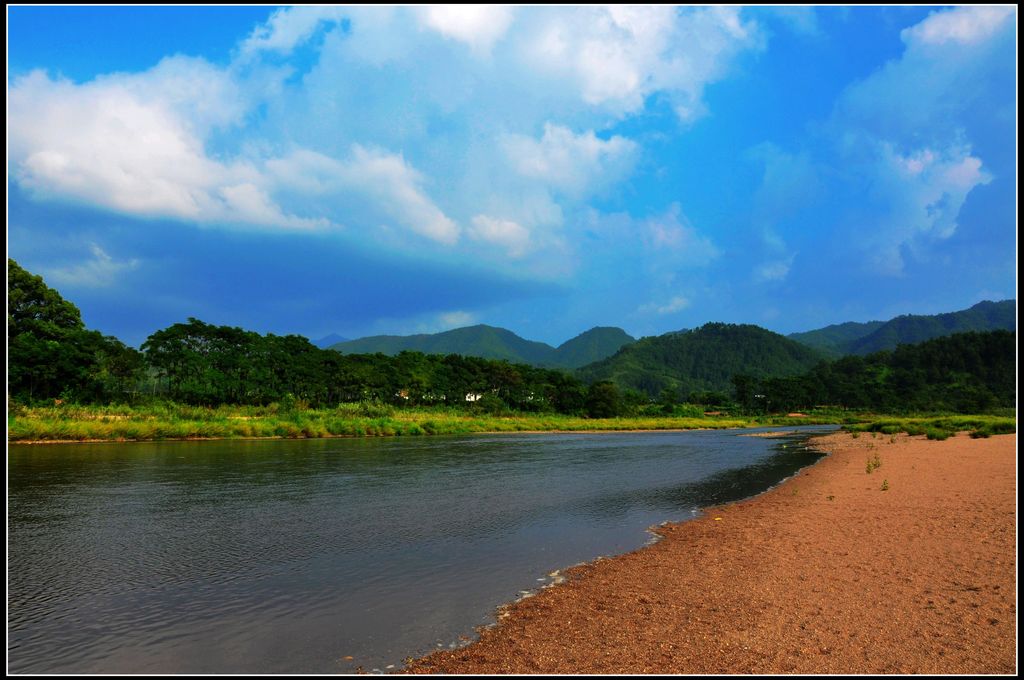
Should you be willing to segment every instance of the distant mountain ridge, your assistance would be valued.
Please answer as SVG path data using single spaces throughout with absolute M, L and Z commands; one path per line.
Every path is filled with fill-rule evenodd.
M 544 367 L 572 369 L 608 357 L 624 345 L 636 341 L 621 329 L 609 327 L 595 327 L 567 341 L 556 348 L 542 342 L 527 340 L 506 329 L 481 324 L 433 334 L 422 334 L 406 336 L 372 336 L 334 344 L 330 348 L 346 354 L 371 354 L 379 352 L 388 355 L 395 355 L 403 351 L 417 351 L 429 354 L 456 354 L 521 363 Z
M 805 372 L 825 358 L 821 352 L 758 326 L 717 323 L 710 323 L 694 330 L 644 338 L 624 347 L 612 356 L 579 369 L 576 375 L 585 382 L 610 380 L 622 388 L 633 389 L 656 397 L 666 388 L 674 391 L 678 399 L 697 391 L 730 392 L 733 374 L 745 374 L 757 377 L 787 377 Z
M 348 341 L 349 339 L 339 335 L 336 333 L 332 333 L 317 340 L 311 340 L 312 344 L 322 349 L 327 349 L 335 344 Z
M 933 315 L 902 315 L 886 322 L 876 321 L 864 323 L 849 322 L 811 331 L 791 334 L 787 337 L 823 352 L 833 357 L 849 354 L 864 355 L 883 350 L 891 350 L 902 344 L 914 344 L 956 333 L 972 331 L 1016 330 L 1016 304 L 1014 299 L 996 302 L 983 301 L 965 310 Z

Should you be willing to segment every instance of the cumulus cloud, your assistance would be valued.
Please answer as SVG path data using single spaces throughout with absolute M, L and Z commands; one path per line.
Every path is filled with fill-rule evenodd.
M 991 94 L 991 83 L 1015 37 L 1012 8 L 962 7 L 934 12 L 919 23 L 903 30 L 904 53 L 861 81 L 853 83 L 842 94 L 824 130 L 831 138 L 832 157 L 823 161 L 834 168 L 835 194 L 856 197 L 845 209 L 845 216 L 830 216 L 845 222 L 853 244 L 863 250 L 867 261 L 877 274 L 898 275 L 904 271 L 906 255 L 937 241 L 949 238 L 958 228 L 958 216 L 972 190 L 993 180 L 981 157 L 974 153 L 964 123 L 968 115 L 977 116 L 977 103 Z
M 631 167 L 637 147 L 633 141 L 617 135 L 605 140 L 598 138 L 592 130 L 576 135 L 566 127 L 545 123 L 543 136 L 538 140 L 524 135 L 505 134 L 501 139 L 502 146 L 515 171 L 522 176 L 538 180 L 553 188 L 574 195 L 581 195 L 597 186 L 615 181 L 625 175 Z
M 408 228 L 436 241 L 449 244 L 456 242 L 459 237 L 459 228 L 426 195 L 422 189 L 423 177 L 402 156 L 356 145 L 353 148 L 352 160 L 347 170 L 347 179 L 353 185 L 376 198 L 391 214 Z
M 1001 66 L 1002 60 L 995 56 L 1002 50 L 1015 44 L 1015 9 L 966 6 L 932 13 L 926 19 L 902 31 L 901 36 L 906 48 L 901 55 L 864 79 L 849 86 L 840 97 L 834 118 L 839 125 L 849 128 L 855 126 L 876 136 L 894 141 L 912 138 L 926 142 L 947 141 L 960 133 L 964 114 L 971 111 L 987 92 L 992 73 Z
M 92 258 L 83 262 L 63 267 L 47 269 L 45 273 L 50 280 L 57 284 L 74 288 L 87 288 L 108 287 L 115 283 L 122 272 L 134 270 L 139 266 L 139 260 L 134 258 L 121 261 L 115 260 L 98 245 L 90 242 L 89 247 Z
M 989 183 L 993 177 L 982 168 L 982 161 L 971 154 L 970 146 L 954 145 L 939 149 L 926 148 L 903 154 L 890 143 L 880 142 L 869 171 L 875 180 L 867 197 L 873 207 L 878 208 L 881 217 L 876 217 L 872 230 L 865 235 L 865 243 L 869 245 L 872 261 L 880 272 L 895 275 L 903 271 L 902 247 L 912 247 L 922 238 L 947 239 L 956 231 L 959 213 L 970 191 L 977 186 Z
M 741 55 L 762 49 L 761 29 L 738 8 L 613 7 L 302 7 L 281 8 L 239 41 L 231 63 L 221 67 L 199 58 L 169 57 L 145 72 L 112 74 L 79 84 L 39 72 L 14 80 L 9 89 L 9 174 L 30 197 L 78 202 L 137 217 L 170 218 L 203 225 L 292 230 L 318 230 L 343 226 L 346 238 L 373 240 L 389 228 L 400 235 L 414 234 L 447 250 L 459 246 L 465 233 L 474 243 L 496 245 L 486 253 L 518 261 L 573 247 L 573 235 L 560 231 L 588 198 L 606 194 L 629 178 L 642 151 L 638 142 L 607 131 L 623 119 L 643 113 L 650 98 L 663 97 L 685 122 L 702 115 L 704 87 L 725 77 Z M 685 242 L 686 232 L 667 224 L 663 237 Z M 711 254 L 698 238 L 687 247 Z
M 81 85 L 35 72 L 15 82 L 10 91 L 8 124 L 11 139 L 9 160 L 15 180 L 32 196 L 77 201 L 143 217 L 168 217 L 207 223 L 237 223 L 266 227 L 307 229 L 325 226 L 325 220 L 305 218 L 283 212 L 269 195 L 269 188 L 257 165 L 246 160 L 224 161 L 208 157 L 201 134 L 217 124 L 228 124 L 240 115 L 233 101 L 233 88 L 220 71 L 203 61 L 174 59 L 162 62 L 146 76 L 112 76 Z M 194 102 L 182 93 L 189 82 L 206 83 L 194 91 Z
M 477 53 L 488 53 L 494 43 L 504 35 L 513 17 L 513 8 L 505 6 L 479 5 L 434 5 L 419 8 L 421 23 L 449 38 L 468 44 Z
M 1013 7 L 967 7 L 946 11 L 933 12 L 922 22 L 906 29 L 901 34 L 903 41 L 909 45 L 919 44 L 930 45 L 945 45 L 950 43 L 973 44 L 988 40 L 1005 26 L 1008 22 L 1012 22 L 1015 12 Z
M 260 51 L 271 51 L 284 54 L 291 52 L 295 47 L 311 38 L 323 23 L 338 23 L 345 17 L 345 8 L 334 6 L 298 6 L 276 10 L 265 23 L 255 28 L 247 39 L 241 43 L 240 50 L 243 55 L 249 56 Z
M 494 244 L 506 249 L 509 256 L 515 258 L 523 256 L 529 247 L 530 239 L 530 231 L 514 221 L 494 218 L 486 215 L 476 215 L 472 221 L 472 226 L 469 232 L 470 237 L 479 240 Z
M 368 148 L 357 144 L 352 146 L 347 158 L 340 160 L 306 149 L 298 149 L 285 157 L 272 159 L 266 162 L 269 173 L 281 185 L 296 193 L 330 198 L 335 202 L 341 197 L 369 200 L 374 212 L 387 216 L 404 229 L 444 244 L 453 244 L 458 240 L 460 231 L 458 225 L 446 215 L 427 195 L 423 187 L 424 177 L 401 155 L 377 148 Z
M 627 115 L 643 108 L 647 97 L 657 92 L 665 92 L 681 121 L 692 121 L 704 112 L 702 97 L 704 87 L 723 76 L 733 59 L 743 50 L 755 50 L 761 48 L 761 36 L 756 23 L 741 19 L 739 8 L 678 8 L 667 6 L 616 6 L 607 8 L 594 7 L 538 13 L 526 45 L 525 54 L 534 69 L 557 74 L 575 87 L 586 104 L 601 106 L 618 115 Z

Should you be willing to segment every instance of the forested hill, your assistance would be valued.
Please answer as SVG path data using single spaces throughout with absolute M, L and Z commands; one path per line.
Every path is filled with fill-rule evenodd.
M 887 322 L 879 321 L 872 321 L 864 323 L 852 322 L 832 325 L 816 330 L 791 334 L 786 337 L 818 350 L 831 357 L 836 358 L 849 353 L 848 347 L 853 343 L 881 328 Z
M 824 362 L 802 376 L 751 381 L 737 381 L 737 401 L 746 408 L 756 408 L 758 400 L 753 396 L 760 393 L 764 407 L 776 410 L 804 409 L 824 404 L 854 408 L 868 408 L 894 413 L 920 411 L 948 411 L 981 413 L 993 408 L 1012 408 L 1016 400 L 1016 338 L 1014 332 L 1003 330 L 960 333 L 932 339 L 918 344 L 903 344 L 891 351 L 882 351 L 865 356 L 849 355 L 835 361 Z
M 636 342 L 634 338 L 618 327 L 595 327 L 565 342 L 555 350 L 555 366 L 572 369 L 578 368 L 613 355 L 624 346 Z
M 740 373 L 757 377 L 798 375 L 805 372 L 824 359 L 818 351 L 758 326 L 710 323 L 694 330 L 645 338 L 624 347 L 613 356 L 579 369 L 576 375 L 585 382 L 610 380 L 623 389 L 630 388 L 658 397 L 665 389 L 673 390 L 677 398 L 704 391 L 730 392 L 732 388 L 732 376 Z
M 935 338 L 969 331 L 1015 330 L 1016 301 L 1011 299 L 998 302 L 983 301 L 965 310 L 934 315 L 902 315 L 887 322 L 849 323 L 834 325 L 812 331 L 790 334 L 789 338 L 823 351 L 833 357 L 850 354 L 865 355 L 884 350 L 891 350 L 902 344 L 914 344 Z
M 521 363 L 544 367 L 574 368 L 609 356 L 634 339 L 620 329 L 601 327 L 592 329 L 562 344 L 557 349 L 545 343 L 527 340 L 506 329 L 484 325 L 477 325 L 434 334 L 423 334 L 407 336 L 373 336 L 335 344 L 330 348 L 346 354 L 366 354 L 381 353 L 392 356 L 404 351 L 416 351 L 428 354 L 454 354 Z

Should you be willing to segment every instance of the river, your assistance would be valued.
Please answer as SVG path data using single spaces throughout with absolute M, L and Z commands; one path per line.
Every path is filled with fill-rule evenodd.
M 804 445 L 808 435 L 836 429 L 822 425 L 780 438 L 742 437 L 757 430 L 626 433 L 482 435 L 457 437 L 183 442 L 8 446 L 8 672 L 26 673 L 340 673 L 401 668 L 403 658 L 466 642 L 478 626 L 493 623 L 495 607 L 548 583 L 552 572 L 579 562 L 636 549 L 653 537 L 645 529 L 664 520 L 686 520 L 705 506 L 757 494 L 821 457 Z

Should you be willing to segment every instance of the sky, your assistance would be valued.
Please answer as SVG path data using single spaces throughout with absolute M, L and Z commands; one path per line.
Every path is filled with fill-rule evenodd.
M 594 326 L 619 326 L 638 338 L 717 321 L 755 324 L 785 334 L 837 323 L 960 310 L 981 301 L 1016 298 L 1016 7 L 365 7 L 48 7 L 8 6 L 8 254 L 80 307 L 86 325 L 137 346 L 153 332 L 189 318 L 258 331 L 311 337 L 426 333 L 486 322 L 555 346 Z

